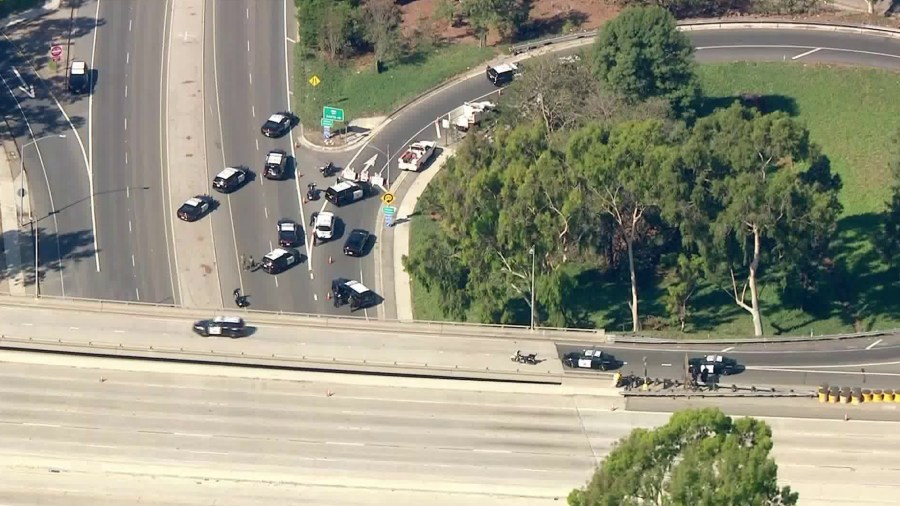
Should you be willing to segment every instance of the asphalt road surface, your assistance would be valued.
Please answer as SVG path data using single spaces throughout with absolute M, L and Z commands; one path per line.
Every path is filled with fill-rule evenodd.
M 247 323 L 255 328 L 250 336 L 242 339 L 202 339 L 190 331 L 192 321 L 170 315 L 161 309 L 157 315 L 133 316 L 11 305 L 0 307 L 0 334 L 11 338 L 60 339 L 69 343 L 107 343 L 202 352 L 213 351 L 225 353 L 302 358 L 313 360 L 367 361 L 373 364 L 419 367 L 428 364 L 433 368 L 454 368 L 559 375 L 564 369 L 560 359 L 565 353 L 591 348 L 592 344 L 578 343 L 554 345 L 550 342 L 491 337 L 484 330 L 473 326 L 469 337 L 418 334 L 402 330 L 361 331 L 354 326 L 326 328 L 272 323 L 254 324 L 253 314 L 244 315 Z M 683 379 L 682 369 L 685 358 L 719 353 L 736 360 L 747 370 L 721 380 L 726 384 L 798 387 L 810 390 L 823 383 L 852 387 L 900 389 L 900 335 L 837 341 L 759 345 L 691 345 L 675 346 L 612 344 L 595 347 L 611 354 L 621 363 L 620 372 L 642 376 L 645 356 L 648 376 L 658 378 Z M 517 364 L 508 359 L 518 349 L 525 353 L 537 353 L 542 362 L 532 366 Z M 595 378 L 604 385 L 609 377 L 582 370 L 565 371 L 574 378 Z
M 163 97 L 161 85 L 165 67 L 163 57 L 166 3 L 134 0 L 101 1 L 97 14 L 96 45 L 88 61 L 96 72 L 95 90 L 91 100 L 93 124 L 89 135 L 93 153 L 94 187 L 98 217 L 98 242 L 106 254 L 101 256 L 101 270 L 107 282 L 94 297 L 171 304 L 176 302 L 166 232 L 167 221 L 163 204 L 164 167 L 160 154 L 164 153 L 161 132 L 164 125 L 161 114 Z
M 4 36 L 0 41 L 0 109 L 20 149 L 31 192 L 30 199 L 38 235 L 40 282 L 40 293 L 74 297 L 92 296 L 105 283 L 98 271 L 100 254 L 96 246 L 91 205 L 91 191 L 86 154 L 74 128 L 84 123 L 86 118 L 73 114 L 68 119 L 47 86 L 8 40 Z M 26 218 L 19 232 L 23 245 L 32 243 L 33 231 Z M 23 265 L 33 265 L 33 248 L 27 248 L 28 256 L 23 256 Z M 34 97 L 28 96 L 33 85 Z
M 570 489 L 581 486 L 613 444 L 635 427 L 650 427 L 666 422 L 668 414 L 624 411 L 621 398 L 570 392 L 561 387 L 515 387 L 440 381 L 406 381 L 390 378 L 272 373 L 224 368 L 174 367 L 170 365 L 1 353 L 0 377 L 0 464 L 5 483 L 0 489 L 0 503 L 14 505 L 64 501 L 68 504 L 210 504 L 273 504 L 304 498 L 304 504 L 394 504 L 407 503 L 495 505 L 561 503 Z M 780 480 L 796 489 L 806 505 L 862 504 L 879 505 L 895 504 L 898 436 L 893 425 L 875 422 L 771 418 Z

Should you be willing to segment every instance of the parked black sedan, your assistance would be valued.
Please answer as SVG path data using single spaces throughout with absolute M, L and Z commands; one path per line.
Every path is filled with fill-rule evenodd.
M 272 114 L 261 127 L 261 133 L 265 136 L 271 138 L 276 138 L 284 136 L 290 130 L 293 125 L 293 114 L 286 112 L 283 112 Z
M 355 229 L 350 232 L 343 248 L 344 255 L 359 257 L 364 256 L 366 247 L 370 237 L 370 233 L 368 231 L 361 229 Z

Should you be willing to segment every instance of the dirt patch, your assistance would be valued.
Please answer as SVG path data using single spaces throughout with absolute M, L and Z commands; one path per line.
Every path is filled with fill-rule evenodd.
M 528 39 L 562 33 L 566 30 L 588 30 L 597 28 L 617 14 L 620 9 L 604 0 L 534 0 L 529 22 L 527 27 L 523 27 L 523 37 Z M 447 20 L 435 20 L 434 16 L 439 0 L 412 0 L 401 6 L 403 17 L 402 30 L 405 35 L 411 37 L 417 32 L 431 34 L 437 39 L 449 42 L 457 42 L 477 44 L 477 40 L 468 25 L 463 21 L 456 26 L 451 26 Z M 494 45 L 500 42 L 498 35 L 492 32 L 488 40 L 488 45 Z

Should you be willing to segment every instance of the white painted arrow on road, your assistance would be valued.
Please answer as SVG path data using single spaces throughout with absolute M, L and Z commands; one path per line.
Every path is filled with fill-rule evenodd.
M 21 83 L 19 89 L 25 93 L 30 98 L 35 98 L 34 88 L 33 85 L 28 85 L 22 77 L 18 70 L 14 67 L 11 67 L 14 73 Z

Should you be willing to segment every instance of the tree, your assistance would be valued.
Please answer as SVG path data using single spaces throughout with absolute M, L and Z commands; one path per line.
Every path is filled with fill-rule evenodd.
M 528 19 L 531 7 L 532 0 L 464 0 L 462 9 L 478 39 L 481 47 L 485 47 L 488 32 L 491 27 L 496 28 L 503 38 L 512 38 L 518 30 Z
M 648 219 L 652 213 L 658 213 L 663 199 L 672 194 L 661 183 L 669 179 L 665 172 L 672 170 L 677 158 L 678 152 L 667 137 L 663 123 L 657 119 L 641 122 L 628 122 L 608 128 L 592 125 L 574 134 L 568 148 L 568 162 L 583 180 L 593 199 L 595 208 L 601 213 L 611 218 L 624 242 L 627 250 L 628 269 L 631 287 L 630 306 L 634 333 L 641 330 L 639 310 L 638 282 L 635 258 L 635 247 L 649 232 Z
M 788 487 L 779 488 L 777 482 L 777 466 L 769 454 L 773 446 L 771 429 L 764 421 L 748 418 L 733 420 L 716 408 L 675 412 L 666 425 L 653 429 L 636 429 L 620 441 L 602 462 L 585 488 L 573 490 L 568 497 L 569 506 L 634 505 L 713 506 L 757 506 L 796 505 L 799 496 Z
M 898 129 L 891 141 L 892 147 L 888 166 L 892 179 L 891 195 L 886 203 L 886 209 L 883 214 L 882 221 L 875 243 L 876 248 L 889 266 L 900 269 L 900 129 Z
M 333 59 L 341 54 L 347 45 L 351 34 L 353 10 L 349 4 L 340 2 L 334 4 L 322 14 L 320 30 L 320 39 L 319 46 Z
M 598 33 L 593 49 L 594 71 L 598 77 L 615 91 L 634 101 L 641 101 L 654 97 L 664 98 L 681 114 L 691 113 L 699 93 L 692 55 L 693 49 L 687 36 L 677 30 L 675 18 L 661 6 L 627 8 L 617 17 L 604 25 Z
M 456 26 L 459 14 L 458 7 L 458 0 L 438 0 L 433 15 L 434 19 L 445 21 L 450 28 Z
M 402 13 L 394 0 L 367 0 L 362 9 L 362 22 L 365 29 L 367 40 L 373 45 L 376 59 L 379 62 L 389 60 L 399 55 L 401 50 L 401 37 L 399 28 L 402 21 Z
M 833 232 L 841 209 L 837 199 L 838 185 L 820 183 L 830 178 L 811 173 L 809 159 L 819 150 L 810 148 L 807 129 L 782 112 L 764 115 L 736 104 L 697 121 L 683 152 L 685 173 L 680 179 L 690 181 L 681 197 L 699 212 L 694 222 L 682 227 L 682 234 L 700 250 L 711 273 L 729 278 L 727 291 L 738 306 L 751 314 L 755 336 L 763 334 L 759 297 L 763 263 L 768 262 L 773 266 L 797 264 L 791 246 L 824 242 Z
M 319 44 L 322 21 L 327 10 L 327 5 L 328 0 L 297 0 L 297 13 L 299 37 L 299 42 L 302 48 L 308 51 L 314 51 L 319 49 Z
M 689 312 L 689 303 L 699 287 L 702 279 L 703 265 L 703 259 L 698 256 L 691 256 L 683 254 L 678 254 L 672 266 L 667 270 L 664 281 L 664 285 L 666 289 L 666 303 L 667 309 L 673 320 L 679 323 L 681 332 L 684 332 Z

